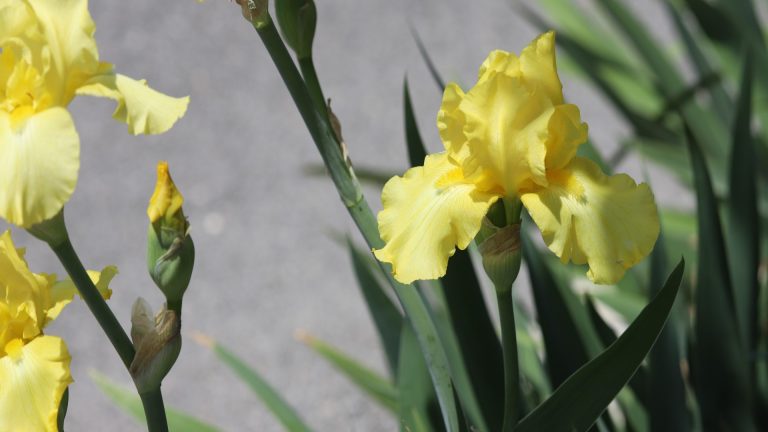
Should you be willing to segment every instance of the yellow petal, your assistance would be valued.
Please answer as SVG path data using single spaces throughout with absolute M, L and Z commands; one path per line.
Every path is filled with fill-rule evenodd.
M 518 191 L 532 182 L 544 186 L 547 182 L 546 171 L 554 165 L 559 168 L 570 160 L 575 154 L 577 147 L 586 139 L 587 127 L 580 121 L 578 108 L 572 105 L 553 105 L 546 95 L 538 90 L 530 91 L 520 79 L 496 73 L 474 87 L 466 94 L 459 107 L 465 117 L 464 133 L 468 142 L 469 154 L 464 161 L 464 172 L 477 183 L 481 183 L 475 176 L 486 177 L 492 183 L 502 187 L 507 195 L 517 195 Z
M 449 155 L 455 162 L 460 163 L 465 157 L 468 150 L 466 143 L 466 138 L 463 131 L 465 121 L 463 112 L 459 110 L 459 106 L 465 95 L 461 88 L 456 83 L 449 83 L 445 88 L 440 109 L 437 116 L 437 124 L 439 133 L 445 148 Z
M 639 262 L 651 252 L 659 233 L 660 227 L 653 195 L 646 183 L 638 185 L 626 174 L 606 176 L 593 161 L 576 156 L 563 170 L 549 172 L 549 186 L 545 188 L 539 187 L 523 194 L 521 200 L 540 229 L 545 243 L 563 261 L 589 265 L 588 278 L 599 284 L 612 284 L 619 281 L 627 269 Z
M 58 316 L 65 306 L 71 302 L 75 294 L 78 294 L 77 288 L 69 278 L 61 281 L 56 281 L 50 289 L 50 304 L 46 311 L 46 317 L 48 323 L 58 317 Z M 87 272 L 90 278 L 103 298 L 108 299 L 112 296 L 112 291 L 109 284 L 114 277 L 118 272 L 116 266 L 107 266 L 101 272 L 89 270 Z
M 189 101 L 189 97 L 174 98 L 156 91 L 147 86 L 145 80 L 135 80 L 109 70 L 92 78 L 77 90 L 77 94 L 105 97 L 118 101 L 118 105 L 112 117 L 128 124 L 130 134 L 159 134 L 168 130 L 185 114 Z
M 63 207 L 75 189 L 79 166 L 79 139 L 70 115 L 65 109 L 54 107 L 31 116 L 21 123 L 13 125 L 9 115 L 0 110 L 0 216 L 13 224 L 23 227 L 27 227 L 55 216 Z
M 539 36 L 530 43 L 521 53 L 519 58 L 515 54 L 499 50 L 491 52 L 479 69 L 479 83 L 489 78 L 496 73 L 501 73 L 515 78 L 519 78 L 530 91 L 538 91 L 543 92 L 553 105 L 563 104 L 562 85 L 557 74 L 556 65 L 555 38 L 554 32 L 550 31 Z
M 166 224 L 183 226 L 187 224 L 183 212 L 182 207 L 184 200 L 182 195 L 171 178 L 167 162 L 162 161 L 157 164 L 157 181 L 147 209 L 147 214 L 151 224 L 163 218 Z
M 88 0 L 25 0 L 36 15 L 39 27 L 43 34 L 49 51 L 51 67 L 46 76 L 46 81 L 61 106 L 67 105 L 74 95 L 77 88 L 99 69 L 99 58 L 96 43 L 93 35 L 95 31 L 95 25 L 88 11 Z
M 383 210 L 378 214 L 378 226 L 386 247 L 373 251 L 378 260 L 392 264 L 394 277 L 402 283 L 409 283 L 417 279 L 437 279 L 445 274 L 448 258 L 455 252 L 455 248 L 465 249 L 475 236 L 490 205 L 497 200 L 498 195 L 479 191 L 462 177 L 460 168 L 452 164 L 445 153 L 426 156 L 424 167 L 410 168 L 403 177 L 394 177 L 387 182 L 382 193 Z
M 72 381 L 69 369 L 70 356 L 62 339 L 51 336 L 40 336 L 22 346 L 13 341 L 6 346 L 6 350 L 0 358 L 0 428 L 3 432 L 57 431 L 57 415 L 60 401 L 66 388 Z

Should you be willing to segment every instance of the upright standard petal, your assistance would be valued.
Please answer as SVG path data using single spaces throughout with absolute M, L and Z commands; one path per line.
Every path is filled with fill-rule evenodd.
M 462 177 L 461 168 L 451 163 L 446 153 L 427 155 L 424 167 L 416 167 L 407 171 L 403 177 L 394 177 L 387 182 L 382 193 L 383 210 L 378 214 L 378 223 L 382 238 L 386 243 L 385 247 L 373 252 L 380 261 L 392 263 L 394 278 L 403 283 L 409 283 L 417 279 L 435 279 L 445 275 L 448 258 L 454 253 L 456 248 L 465 249 L 479 231 L 482 220 L 491 204 L 498 198 L 497 194 L 479 191 L 474 184 L 469 183 Z
M 548 172 L 549 185 L 545 188 L 536 187 L 522 194 L 521 200 L 540 229 L 545 243 L 563 261 L 589 265 L 588 278 L 599 284 L 612 284 L 619 281 L 627 269 L 636 264 L 650 253 L 659 234 L 660 226 L 657 211 L 652 192 L 646 183 L 638 185 L 626 174 L 606 176 L 594 162 L 581 157 L 575 157 L 564 169 Z
M 0 356 L 0 430 L 10 432 L 48 431 L 57 432 L 57 416 L 60 402 L 66 388 L 72 381 L 69 368 L 70 356 L 62 339 L 51 336 L 40 336 L 25 344 L 17 339 L 7 344 Z
M 66 106 L 74 96 L 76 89 L 99 69 L 99 58 L 96 43 L 94 37 L 95 25 L 89 13 L 87 0 L 25 0 L 36 15 L 40 30 L 44 36 L 47 47 L 43 52 L 47 52 L 50 57 L 51 67 L 46 77 L 46 81 L 50 89 L 54 93 L 58 105 Z
M 74 191 L 77 181 L 79 166 L 79 139 L 70 115 L 64 108 L 54 107 L 33 115 L 18 124 L 13 124 L 10 114 L 0 111 L 0 186 L 0 216 L 13 224 L 23 227 L 28 227 L 53 217 L 61 210 Z
M 555 37 L 554 32 L 550 31 L 539 36 L 530 43 L 527 47 L 522 50 L 520 57 L 515 56 L 515 54 L 500 50 L 495 50 L 491 52 L 481 66 L 478 75 L 478 84 L 488 79 L 496 73 L 501 73 L 514 78 L 519 78 L 531 91 L 535 90 L 543 92 L 553 105 L 563 104 L 562 86 L 556 68 Z
M 171 97 L 156 91 L 148 87 L 145 80 L 135 80 L 108 70 L 92 78 L 77 90 L 77 94 L 105 97 L 118 101 L 118 105 L 112 117 L 127 124 L 131 134 L 159 134 L 168 130 L 185 114 L 189 101 L 189 97 L 177 98 Z

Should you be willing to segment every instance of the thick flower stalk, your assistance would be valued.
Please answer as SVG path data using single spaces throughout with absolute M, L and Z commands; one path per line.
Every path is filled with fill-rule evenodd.
M 15 247 L 8 230 L 0 236 L 0 430 L 11 432 L 44 431 L 57 432 L 57 416 L 60 402 L 65 390 L 72 380 L 69 368 L 70 356 L 63 340 L 43 333 L 44 327 L 59 315 L 63 308 L 73 299 L 76 289 L 70 280 L 56 282 L 56 275 L 31 273 L 24 258 L 24 250 Z M 104 298 L 108 298 L 111 294 L 108 284 L 117 271 L 114 267 L 107 267 L 101 272 L 88 272 Z
M 646 183 L 638 185 L 626 174 L 606 176 L 593 161 L 576 155 L 577 147 L 587 139 L 587 125 L 581 121 L 578 106 L 564 103 L 562 88 L 556 69 L 554 32 L 538 36 L 519 56 L 503 51 L 493 51 L 481 66 L 477 83 L 466 93 L 454 82 L 446 87 L 436 122 L 446 151 L 426 156 L 424 164 L 388 181 L 382 192 L 383 209 L 378 216 L 379 229 L 386 246 L 374 251 L 378 259 L 392 264 L 394 276 L 399 282 L 408 283 L 418 279 L 435 279 L 445 274 L 448 260 L 456 248 L 465 249 L 479 231 L 490 206 L 501 198 L 510 203 L 522 202 L 541 231 L 545 243 L 564 263 L 589 264 L 587 275 L 594 283 L 609 284 L 619 281 L 626 271 L 650 253 L 658 235 L 660 227 L 653 195 Z
M 142 80 L 135 80 L 115 72 L 111 64 L 100 61 L 94 36 L 95 27 L 88 10 L 87 0 L 0 0 L 0 216 L 13 224 L 27 228 L 51 218 L 61 211 L 75 189 L 79 167 L 79 139 L 71 116 L 66 108 L 78 94 L 111 98 L 118 102 L 112 117 L 127 124 L 131 134 L 155 134 L 165 132 L 185 113 L 189 98 L 173 98 L 154 91 Z

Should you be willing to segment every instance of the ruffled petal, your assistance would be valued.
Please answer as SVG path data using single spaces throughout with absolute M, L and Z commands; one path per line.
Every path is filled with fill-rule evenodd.
M 92 78 L 77 90 L 77 94 L 111 98 L 119 103 L 112 117 L 127 124 L 131 134 L 159 134 L 168 130 L 185 114 L 189 101 L 189 97 L 177 98 L 171 97 L 156 91 L 147 86 L 145 80 L 135 80 L 109 70 Z
M 378 224 L 382 238 L 386 243 L 385 247 L 373 252 L 380 261 L 392 263 L 394 278 L 403 283 L 409 283 L 417 279 L 437 279 L 445 274 L 448 258 L 454 253 L 456 248 L 465 249 L 475 236 L 490 205 L 498 198 L 497 194 L 482 192 L 463 178 L 460 168 L 453 164 L 445 153 L 426 156 L 424 167 L 416 167 L 407 171 L 403 177 L 394 177 L 387 182 L 382 193 L 383 210 L 378 214 Z
M 541 231 L 545 244 L 563 261 L 589 265 L 588 278 L 599 284 L 612 284 L 619 281 L 627 269 L 638 263 L 650 253 L 659 234 L 660 226 L 653 195 L 647 184 L 638 185 L 626 174 L 606 176 L 594 162 L 581 157 L 576 157 L 561 170 L 548 173 L 549 185 L 545 188 L 535 188 L 521 196 L 522 202 Z
M 40 31 L 44 34 L 45 40 L 49 48 L 51 68 L 46 75 L 46 82 L 61 106 L 67 105 L 74 95 L 76 89 L 97 72 L 99 65 L 99 59 L 97 47 L 94 37 L 95 25 L 89 13 L 87 0 L 25 0 L 36 15 Z
M 71 117 L 64 108 L 55 107 L 30 116 L 18 124 L 14 124 L 8 114 L 0 111 L 0 216 L 13 224 L 23 227 L 28 227 L 55 216 L 69 199 L 76 186 L 79 167 L 79 139 Z
M 458 108 L 465 95 L 461 88 L 455 83 L 449 83 L 445 88 L 440 109 L 437 116 L 437 124 L 439 133 L 445 148 L 449 155 L 455 162 L 460 163 L 466 157 L 468 150 L 466 143 L 466 138 L 463 131 L 465 121 L 463 112 Z
M 46 312 L 46 319 L 48 323 L 56 318 L 66 305 L 70 303 L 78 291 L 71 279 L 65 279 L 54 283 L 50 290 L 50 304 Z M 117 267 L 113 266 L 107 266 L 100 272 L 88 269 L 87 273 L 101 295 L 104 299 L 108 299 L 112 296 L 112 291 L 109 284 L 114 277 L 118 272 Z
M 531 91 L 541 91 L 550 100 L 552 105 L 558 105 L 563 103 L 562 86 L 557 73 L 556 66 L 555 37 L 554 31 L 550 31 L 539 36 L 523 49 L 519 57 L 512 53 L 500 50 L 495 50 L 491 52 L 481 66 L 479 72 L 478 83 L 483 82 L 497 73 L 505 74 L 510 77 L 517 78 Z
M 531 179 L 540 184 L 546 184 L 546 171 L 545 160 L 547 151 L 546 140 L 547 123 L 553 112 L 553 108 L 547 99 L 541 94 L 530 93 L 522 84 L 519 79 L 502 74 L 494 74 L 493 76 L 472 88 L 465 96 L 459 108 L 465 115 L 464 132 L 468 140 L 469 154 L 464 161 L 464 172 L 477 183 L 481 183 L 477 176 L 489 178 L 491 183 L 501 186 L 509 194 L 514 194 L 522 185 Z
M 69 368 L 70 356 L 63 340 L 52 336 L 40 336 L 23 345 L 18 339 L 7 344 L 0 360 L 0 430 L 10 432 L 48 431 L 57 432 L 57 414 L 62 396 L 66 388 L 72 381 Z

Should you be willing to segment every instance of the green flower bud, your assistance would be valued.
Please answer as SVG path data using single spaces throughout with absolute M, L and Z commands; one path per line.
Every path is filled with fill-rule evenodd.
M 311 56 L 312 46 L 316 27 L 317 17 L 315 4 L 313 0 L 275 0 L 275 6 L 276 16 L 285 41 L 295 52 L 299 59 L 307 58 Z
M 519 209 L 515 206 L 507 207 L 503 202 L 497 202 L 490 210 L 488 214 L 484 219 L 480 230 L 476 238 L 484 269 L 486 273 L 494 284 L 497 291 L 509 290 L 516 279 L 521 266 L 522 253 L 520 235 Z M 509 215 L 506 209 L 508 208 L 512 210 Z
M 157 169 L 158 178 L 155 190 L 151 198 L 147 213 L 150 221 L 147 240 L 147 264 L 150 275 L 156 284 L 165 295 L 170 309 L 180 313 L 181 301 L 190 281 L 194 264 L 195 251 L 192 239 L 189 235 L 189 225 L 182 211 L 183 198 L 173 182 L 168 171 L 168 166 L 166 162 L 159 162 Z
M 138 298 L 133 306 L 131 319 L 132 323 L 131 336 L 136 352 L 129 369 L 139 392 L 143 393 L 152 391 L 159 388 L 163 380 L 178 358 L 182 343 L 180 334 L 181 322 L 179 317 L 175 311 L 169 310 L 164 306 L 153 318 L 150 305 L 142 298 Z

